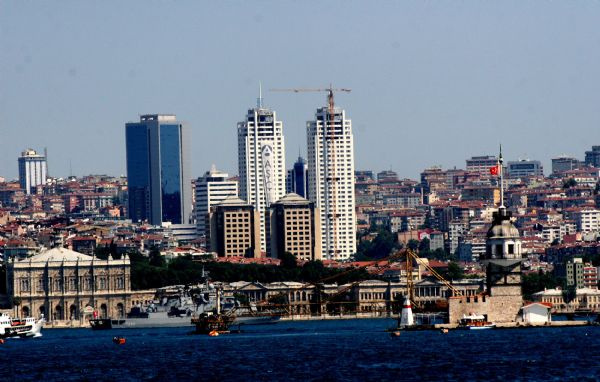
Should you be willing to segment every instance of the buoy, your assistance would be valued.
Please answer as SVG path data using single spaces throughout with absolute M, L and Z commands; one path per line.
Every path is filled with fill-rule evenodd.
M 214 337 L 218 336 L 219 335 L 218 331 L 214 330 L 213 330 L 209 332 L 208 335 Z
M 5 340 L 4 342 L 4 339 L 0 339 L 0 344 L 4 344 Z
M 126 339 L 123 337 L 114 337 L 113 340 L 114 343 L 117 344 L 122 345 L 126 343 Z
M 389 334 L 393 337 L 399 337 L 401 333 L 399 330 L 395 330 L 397 331 L 393 331 Z

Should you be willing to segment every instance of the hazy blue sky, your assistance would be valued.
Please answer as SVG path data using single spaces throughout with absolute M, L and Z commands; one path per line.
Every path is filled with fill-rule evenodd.
M 125 174 L 124 124 L 145 113 L 173 113 L 191 125 L 192 175 L 198 176 L 213 164 L 236 175 L 237 171 L 236 124 L 255 103 L 260 80 L 265 88 L 339 86 L 353 90 L 336 98 L 353 122 L 357 169 L 395 169 L 401 176 L 416 177 L 423 168 L 432 165 L 464 167 L 464 159 L 472 155 L 495 154 L 501 140 L 508 160 L 526 157 L 542 160 L 548 172 L 551 157 L 564 153 L 583 158 L 584 151 L 600 141 L 600 2 L 587 1 L 360 1 L 0 1 L 0 176 L 17 177 L 17 157 L 24 148 L 48 149 L 50 170 L 55 177 L 68 175 L 71 161 L 73 174 L 106 173 Z M 287 152 L 287 168 L 306 147 L 305 124 L 325 102 L 325 95 L 264 92 L 265 103 L 275 109 L 283 121 Z

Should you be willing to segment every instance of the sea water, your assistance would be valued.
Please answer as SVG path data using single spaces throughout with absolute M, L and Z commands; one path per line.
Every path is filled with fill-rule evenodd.
M 243 327 L 241 333 L 213 337 L 189 334 L 193 328 L 128 329 L 101 331 L 86 329 L 44 329 L 42 337 L 31 339 L 9 339 L 0 345 L 0 381 L 136 381 L 140 380 L 159 381 L 362 381 L 437 380 L 470 381 L 478 380 L 511 381 L 551 380 L 562 381 L 600 380 L 600 327 L 549 328 L 475 331 L 453 330 L 446 334 L 436 331 L 402 332 L 399 337 L 392 337 L 384 330 L 395 325 L 395 320 L 377 319 L 364 320 L 302 321 L 281 322 L 274 325 Z M 126 337 L 126 345 L 115 345 L 111 339 L 118 335 Z

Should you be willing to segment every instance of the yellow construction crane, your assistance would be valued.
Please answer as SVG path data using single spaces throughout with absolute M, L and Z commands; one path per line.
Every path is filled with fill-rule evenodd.
M 329 123 L 324 125 L 326 132 L 323 136 L 323 145 L 327 154 L 325 158 L 325 170 L 326 188 L 325 192 L 326 208 L 326 216 L 328 220 L 331 219 L 331 224 L 326 223 L 327 240 L 332 236 L 333 244 L 333 251 L 330 247 L 330 243 L 327 243 L 327 253 L 328 258 L 335 258 L 338 252 L 337 245 L 337 222 L 338 218 L 337 209 L 337 183 L 338 181 L 336 167 L 337 157 L 336 159 L 335 114 L 334 92 L 351 92 L 351 89 L 345 88 L 335 88 L 330 84 L 329 88 L 300 88 L 278 89 L 271 89 L 271 91 L 280 92 L 327 92 L 327 98 Z M 332 200 L 330 204 L 329 192 L 331 192 Z M 330 235 L 329 229 L 333 230 Z M 333 256 L 328 255 L 332 253 Z
M 413 261 L 424 266 L 434 277 L 447 287 L 453 298 L 461 295 L 460 291 L 421 258 L 413 251 L 407 248 L 401 250 L 389 255 L 390 256 L 375 261 L 380 271 L 387 269 L 393 265 L 395 261 L 402 259 L 406 261 L 406 274 L 407 294 L 413 306 L 423 308 L 422 304 L 416 301 L 414 292 L 413 269 Z M 324 296 L 317 293 L 317 301 L 311 303 L 308 305 L 319 305 L 318 310 L 321 311 L 321 307 L 347 292 L 365 280 L 360 280 L 351 282 L 341 288 L 334 293 Z M 357 270 L 365 269 L 372 264 L 369 264 L 354 268 L 349 268 L 342 272 L 319 280 L 315 282 L 304 282 L 301 288 L 311 286 L 318 287 L 318 285 L 339 278 Z M 263 305 L 269 303 L 268 299 L 257 301 L 256 305 Z
M 405 251 L 406 255 L 406 264 L 407 282 L 407 286 L 409 297 L 412 303 L 415 303 L 414 292 L 414 284 L 412 278 L 412 266 L 413 260 L 419 264 L 424 265 L 427 270 L 438 280 L 443 284 L 450 290 L 453 297 L 460 296 L 460 291 L 456 288 L 426 262 L 422 259 L 412 250 L 407 248 Z

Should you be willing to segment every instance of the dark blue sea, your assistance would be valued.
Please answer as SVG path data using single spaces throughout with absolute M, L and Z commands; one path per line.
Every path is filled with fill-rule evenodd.
M 241 333 L 215 337 L 189 335 L 189 328 L 141 329 L 98 331 L 86 329 L 44 330 L 41 339 L 10 339 L 0 346 L 0 381 L 307 381 L 395 381 L 410 380 L 489 381 L 542 380 L 563 381 L 600 380 L 600 327 L 549 328 L 477 331 L 450 331 L 447 335 L 436 331 L 404 332 L 394 339 L 384 330 L 394 325 L 394 320 L 373 319 L 369 320 L 315 321 L 281 322 L 275 325 L 250 327 Z M 114 335 L 124 335 L 127 341 L 126 345 L 114 345 L 111 340 Z

